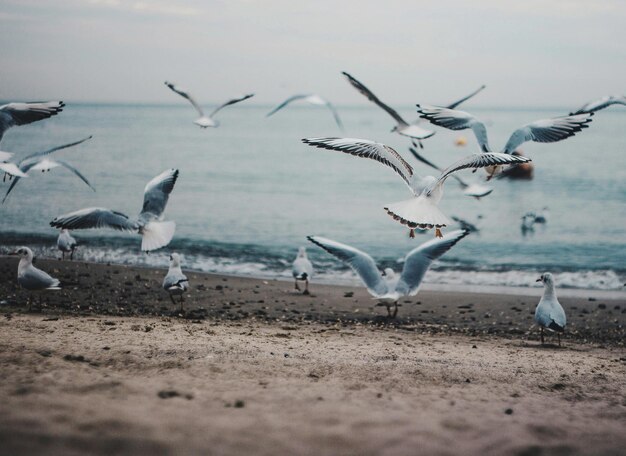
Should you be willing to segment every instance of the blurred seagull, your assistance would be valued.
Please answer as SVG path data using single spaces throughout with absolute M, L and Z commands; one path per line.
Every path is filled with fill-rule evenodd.
M 186 276 L 182 272 L 180 264 L 180 256 L 176 253 L 172 253 L 170 256 L 170 264 L 168 272 L 163 281 L 162 288 L 168 292 L 173 304 L 176 305 L 173 296 L 178 294 L 180 297 L 180 311 L 183 312 L 184 292 L 188 290 L 189 282 Z
M 451 219 L 458 223 L 459 224 L 461 229 L 470 232 L 479 232 L 479 228 L 475 225 L 465 220 L 455 216 L 451 216 Z
M 479 199 L 492 193 L 493 188 L 477 183 L 468 184 L 463 180 L 455 174 L 451 176 L 459 183 L 465 195 Z M 418 153 L 416 149 L 411 146 L 409 149 L 413 156 L 420 161 L 429 166 L 439 171 L 439 172 L 443 172 L 443 169 L 437 166 Z
M 522 144 L 528 141 L 546 143 L 557 142 L 573 136 L 584 128 L 588 128 L 588 123 L 592 121 L 593 113 L 558 117 L 534 121 L 519 128 L 511 134 L 501 153 L 511 154 Z M 452 130 L 472 129 L 482 152 L 492 152 L 488 142 L 487 132 L 485 124 L 469 113 L 442 107 L 416 104 L 417 110 L 421 117 L 438 126 Z M 497 168 L 487 171 L 493 175 L 501 169 Z
M 431 176 L 420 177 L 415 174 L 411 166 L 392 148 L 383 144 L 368 140 L 347 138 L 304 138 L 304 143 L 315 147 L 334 150 L 365 158 L 373 159 L 393 169 L 404 181 L 414 195 L 412 199 L 396 203 L 390 204 L 384 208 L 391 217 L 410 228 L 409 236 L 414 238 L 414 228 L 427 229 L 435 228 L 435 233 L 438 238 L 442 236 L 440 229 L 451 223 L 447 217 L 441 212 L 437 206 L 443 195 L 443 185 L 447 177 L 460 170 L 471 168 L 479 168 L 489 166 L 530 161 L 528 158 L 496 153 L 482 153 L 470 155 L 456 162 L 442 172 L 438 178 Z
M 295 289 L 299 291 L 300 289 L 298 283 L 299 280 L 305 282 L 305 289 L 303 294 L 307 295 L 310 294 L 308 290 L 309 280 L 311 279 L 313 272 L 313 267 L 309 259 L 308 259 L 305 247 L 300 247 L 297 256 L 292 265 L 292 274 L 294 278 L 295 282 Z
M 166 246 L 171 240 L 175 232 L 176 224 L 172 221 L 163 221 L 163 214 L 170 194 L 173 189 L 179 174 L 178 169 L 169 169 L 152 179 L 146 186 L 144 190 L 144 200 L 142 210 L 137 218 L 133 220 L 122 213 L 104 208 L 87 208 L 56 217 L 50 223 L 51 227 L 70 229 L 74 230 L 78 229 L 109 228 L 114 230 L 139 233 L 142 237 L 141 250 L 148 252 Z
M 316 94 L 301 94 L 299 95 L 295 95 L 287 99 L 267 114 L 266 117 L 269 117 L 289 104 L 295 101 L 302 100 L 314 105 L 321 105 L 325 106 L 332 112 L 335 122 L 342 131 L 344 129 L 343 124 L 336 109 L 333 104 Z
M 193 122 L 203 128 L 212 127 L 217 127 L 221 124 L 219 121 L 213 118 L 221 109 L 245 100 L 254 96 L 254 94 L 247 94 L 240 97 L 231 99 L 219 106 L 207 117 L 204 112 L 197 102 L 196 102 L 186 90 L 169 82 L 165 81 L 165 85 L 173 91 L 188 100 L 201 116 Z
M 16 102 L 10 103 L 0 106 L 0 142 L 4 134 L 10 127 L 24 125 L 54 116 L 60 112 L 65 105 L 63 101 L 51 101 L 49 102 L 36 102 L 28 103 Z
M 62 260 L 64 260 L 65 253 L 70 253 L 70 260 L 73 260 L 73 256 L 74 252 L 77 247 L 77 242 L 75 238 L 71 236 L 70 232 L 66 229 L 62 229 L 57 239 L 57 247 L 62 253 Z
M 433 136 L 436 132 L 421 128 L 416 123 L 410 124 L 405 121 L 395 110 L 384 103 L 365 86 L 362 83 L 346 72 L 341 72 L 347 78 L 351 85 L 369 100 L 387 112 L 398 124 L 390 131 L 395 132 L 401 135 L 410 137 L 418 140 L 422 140 Z M 484 85 L 467 96 L 449 105 L 450 110 L 455 107 L 476 95 L 486 87 Z
M 552 274 L 547 271 L 535 281 L 544 283 L 544 292 L 535 312 L 535 321 L 540 325 L 541 331 L 541 343 L 544 344 L 544 328 L 557 333 L 559 346 L 561 345 L 560 338 L 560 333 L 564 332 L 566 321 L 566 316 L 563 308 L 559 302 L 556 295 L 554 281 Z
M 369 293 L 377 299 L 386 307 L 390 318 L 395 318 L 398 311 L 397 301 L 404 296 L 413 296 L 418 293 L 424 276 L 435 259 L 439 258 L 463 238 L 470 233 L 466 231 L 458 230 L 447 234 L 440 239 L 433 239 L 412 250 L 405 256 L 402 274 L 398 277 L 392 269 L 388 268 L 381 275 L 372 257 L 366 253 L 348 245 L 318 236 L 310 236 L 306 238 L 351 267 L 359 276 L 364 283 Z M 395 307 L 392 315 L 391 311 L 391 305 Z
M 21 287 L 32 292 L 39 292 L 45 290 L 58 290 L 62 288 L 59 280 L 50 276 L 49 274 L 37 268 L 32 264 L 33 258 L 33 253 L 29 247 L 21 247 L 9 255 L 21 256 L 18 266 L 18 282 Z M 29 311 L 31 308 L 33 299 L 29 299 Z M 41 305 L 41 294 L 39 294 L 39 301 Z
M 626 97 L 621 95 L 617 96 L 606 96 L 596 100 L 587 103 L 576 111 L 569 114 L 571 115 L 576 115 L 588 113 L 593 113 L 599 110 L 601 110 L 615 104 L 626 106 Z
M 92 138 L 92 135 L 79 141 L 59 146 L 40 152 L 29 155 L 20 161 L 17 166 L 21 174 L 16 174 L 13 172 L 7 172 L 15 177 L 5 195 L 2 202 L 5 202 L 8 196 L 19 181 L 21 177 L 26 177 L 26 173 L 30 171 L 37 171 L 46 172 L 57 167 L 63 167 L 71 171 L 95 192 L 95 189 L 83 174 L 81 174 L 78 170 L 68 163 L 62 160 L 49 158 L 49 155 L 57 151 L 78 145 Z

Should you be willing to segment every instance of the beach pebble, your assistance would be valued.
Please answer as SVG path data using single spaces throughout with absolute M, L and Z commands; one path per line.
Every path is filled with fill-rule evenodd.
M 514 414 L 513 413 L 513 409 L 509 408 L 508 407 L 505 411 L 505 414 L 510 415 Z

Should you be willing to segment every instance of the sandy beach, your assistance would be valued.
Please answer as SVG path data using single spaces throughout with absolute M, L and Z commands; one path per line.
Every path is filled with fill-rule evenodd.
M 541 347 L 531 316 L 537 297 L 435 292 L 424 292 L 403 302 L 397 321 L 389 321 L 362 288 L 312 285 L 312 296 L 295 294 L 291 283 L 190 273 L 191 287 L 182 314 L 159 287 L 164 271 L 120 266 L 40 260 L 37 264 L 69 284 L 64 290 L 44 295 L 42 305 L 27 311 L 28 294 L 17 288 L 15 277 L 16 259 L 0 258 L 1 328 L 0 441 L 2 454 L 277 454 L 622 454 L 626 443 L 626 351 L 624 347 L 625 304 L 617 301 L 561 298 L 571 322 L 561 348 L 552 344 Z

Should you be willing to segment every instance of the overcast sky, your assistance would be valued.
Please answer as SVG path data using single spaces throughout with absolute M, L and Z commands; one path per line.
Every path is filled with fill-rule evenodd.
M 338 104 L 361 104 L 366 102 L 339 74 L 348 70 L 388 103 L 405 106 L 416 102 L 445 103 L 485 83 L 489 88 L 473 103 L 485 106 L 576 106 L 601 95 L 626 94 L 626 2 L 620 0 L 428 1 L 360 0 L 334 1 L 260 0 L 187 1 L 171 0 L 0 0 L 0 100 L 62 99 L 68 101 L 176 102 L 175 96 L 162 83 L 168 79 L 188 89 L 202 102 L 215 102 L 244 92 L 257 92 L 256 103 L 274 103 L 294 93 L 316 92 Z

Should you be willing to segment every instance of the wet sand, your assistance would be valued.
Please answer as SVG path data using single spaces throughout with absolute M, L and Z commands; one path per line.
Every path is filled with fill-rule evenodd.
M 562 346 L 540 346 L 532 318 L 537 297 L 437 292 L 425 292 L 403 301 L 396 322 L 384 318 L 385 312 L 360 288 L 312 285 L 312 296 L 295 294 L 291 283 L 188 273 L 192 285 L 182 314 L 159 287 L 165 271 L 40 259 L 37 264 L 68 284 L 64 290 L 44 294 L 41 308 L 36 301 L 31 312 L 27 310 L 28 293 L 16 288 L 16 258 L 0 258 L 0 454 L 8 454 L 470 454 L 622 454 L 626 445 L 626 395 L 625 302 L 562 297 L 569 320 Z

